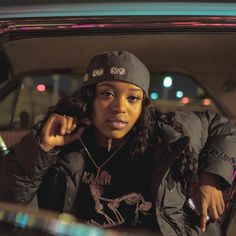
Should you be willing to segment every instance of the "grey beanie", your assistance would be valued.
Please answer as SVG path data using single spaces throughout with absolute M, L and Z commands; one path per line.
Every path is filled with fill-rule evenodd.
M 87 70 L 82 83 L 81 88 L 87 86 L 98 83 L 103 81 L 116 80 L 131 83 L 139 87 L 148 95 L 148 91 L 150 82 L 150 75 L 148 70 L 146 67 L 136 56 L 129 52 L 125 51 L 110 51 L 108 52 L 104 52 L 93 57 L 90 61 L 88 65 Z

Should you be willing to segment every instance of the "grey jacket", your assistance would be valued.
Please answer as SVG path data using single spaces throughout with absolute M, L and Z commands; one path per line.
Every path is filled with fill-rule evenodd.
M 183 134 L 176 131 L 170 126 L 160 122 L 160 127 L 163 131 L 167 143 L 169 144 L 164 156 L 154 161 L 152 179 L 152 191 L 154 200 L 156 204 L 156 218 L 161 230 L 164 235 L 201 235 L 196 217 L 189 216 L 192 214 L 186 206 L 186 189 L 187 185 L 183 179 L 176 179 L 171 175 L 176 158 L 184 149 L 189 144 L 192 153 L 198 157 L 199 163 L 199 172 L 207 172 L 215 174 L 221 177 L 224 187 L 230 186 L 233 169 L 232 163 L 236 162 L 236 127 L 225 118 L 218 115 L 206 112 L 200 113 L 191 113 L 177 112 L 174 117 L 182 126 Z M 76 148 L 70 145 L 62 150 L 56 150 L 47 153 L 41 150 L 38 144 L 34 129 L 32 133 L 24 137 L 21 142 L 14 147 L 8 155 L 1 160 L 0 165 L 0 201 L 5 201 L 14 203 L 29 204 L 37 193 L 40 207 L 62 212 L 73 213 L 73 208 L 83 172 L 84 158 L 77 143 Z M 221 235 L 217 224 L 209 224 L 208 229 L 209 234 Z

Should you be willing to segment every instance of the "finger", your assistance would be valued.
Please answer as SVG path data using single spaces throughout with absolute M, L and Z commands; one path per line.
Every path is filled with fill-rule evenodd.
M 73 120 L 71 129 L 72 133 L 78 126 L 78 119 L 75 117 L 73 117 Z
M 42 132 L 40 132 L 47 136 L 48 135 L 50 136 L 60 134 L 61 127 L 62 121 L 62 117 L 57 114 L 53 113 L 49 118 L 43 127 Z
M 213 207 L 209 209 L 209 212 L 211 219 L 215 220 L 219 219 L 219 215 L 216 207 Z
M 66 133 L 69 134 L 72 132 L 73 121 L 73 117 L 67 116 L 66 117 L 67 121 L 66 126 Z
M 63 116 L 60 115 L 59 118 L 61 122 L 60 133 L 61 135 L 65 135 L 67 127 L 67 117 L 65 115 Z
M 211 205 L 216 208 L 219 218 L 223 213 L 225 208 L 223 196 L 221 191 L 218 191 L 213 195 L 216 196 L 215 206 Z
M 64 142 L 67 143 L 65 144 L 70 143 L 78 139 L 82 134 L 86 128 L 82 126 L 83 127 L 80 127 L 74 132 L 68 135 L 64 136 L 64 140 L 65 138 Z
M 73 123 L 71 128 L 71 132 L 72 132 L 77 128 L 77 124 Z
M 207 212 L 208 205 L 206 200 L 204 199 L 203 199 L 201 207 L 200 218 L 200 228 L 202 231 L 203 232 L 204 232 L 206 228 Z
M 218 204 L 217 206 L 216 204 L 216 209 L 220 218 L 221 214 L 222 215 L 224 210 L 220 204 Z
M 219 201 L 220 207 L 221 205 L 222 213 L 225 209 L 225 204 L 224 199 L 222 193 Z

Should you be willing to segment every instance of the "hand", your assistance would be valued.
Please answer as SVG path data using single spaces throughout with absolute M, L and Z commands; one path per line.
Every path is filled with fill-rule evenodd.
M 82 134 L 85 129 L 85 126 L 77 127 L 78 125 L 78 120 L 74 117 L 66 116 L 53 113 L 49 118 L 43 127 L 41 131 L 40 138 L 40 147 L 45 151 L 49 151 L 55 147 L 56 146 L 62 146 L 70 143 L 76 140 Z M 91 124 L 90 123 L 86 118 L 82 123 L 87 126 Z
M 200 214 L 200 229 L 204 232 L 206 227 L 207 215 L 212 219 L 215 220 L 219 219 L 220 217 L 223 213 L 225 206 L 222 192 L 220 188 L 220 180 L 218 176 L 213 174 L 207 173 L 202 173 L 199 177 L 198 183 L 190 188 L 190 193 L 193 200 Z

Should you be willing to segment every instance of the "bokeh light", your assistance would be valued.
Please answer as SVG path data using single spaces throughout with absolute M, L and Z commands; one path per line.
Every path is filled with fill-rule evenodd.
M 153 92 L 150 94 L 150 98 L 153 100 L 157 100 L 158 98 L 158 93 L 157 92 Z
M 172 85 L 173 81 L 172 77 L 168 76 L 166 76 L 163 81 L 163 86 L 166 88 L 170 88 Z
M 46 86 L 44 84 L 41 84 L 37 85 L 37 91 L 42 92 L 44 92 L 46 90 Z
M 188 97 L 183 97 L 182 99 L 182 103 L 185 104 L 189 104 L 190 102 L 190 98 Z

